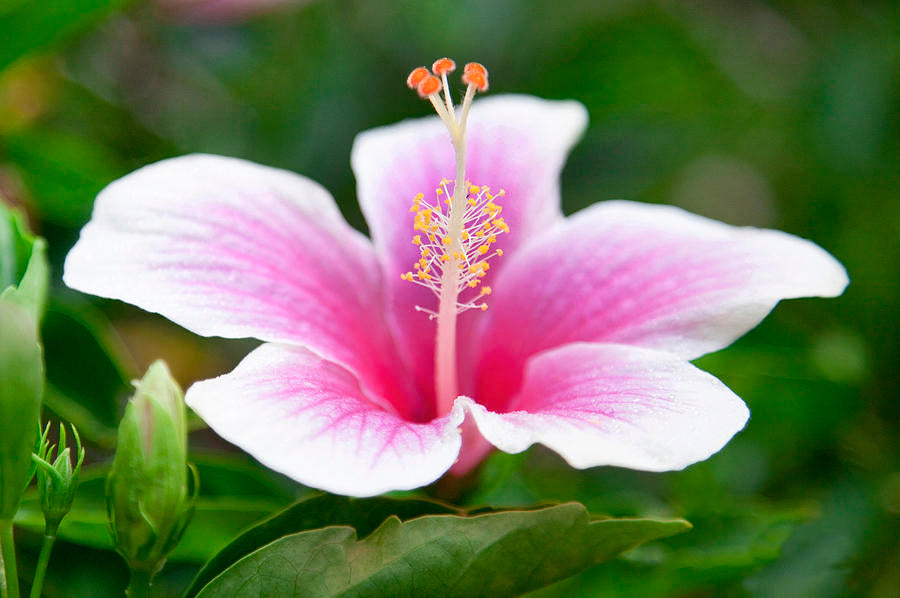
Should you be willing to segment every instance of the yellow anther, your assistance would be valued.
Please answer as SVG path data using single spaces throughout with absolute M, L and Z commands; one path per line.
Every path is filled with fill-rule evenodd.
M 488 295 L 492 293 L 492 290 L 490 286 L 483 286 L 480 291 L 481 296 L 482 295 Z
M 412 243 L 415 245 L 421 245 L 421 236 L 419 235 L 415 235 L 412 240 Z
M 477 286 L 478 286 L 479 282 L 476 280 L 474 280 L 468 283 L 469 288 L 470 287 L 473 288 Z
M 404 274 L 401 274 L 401 279 L 412 282 L 413 281 L 413 277 L 411 272 L 408 272 Z
M 440 258 L 442 262 L 447 262 L 451 259 L 450 258 L 448 255 L 444 254 Z
M 495 235 L 490 235 L 487 242 L 490 244 L 497 242 L 495 241 L 497 240 Z
M 474 207 L 477 203 L 474 198 L 470 198 L 468 201 L 468 203 L 469 205 Z
M 437 188 L 435 191 L 437 195 L 441 195 L 443 193 L 443 189 L 441 188 Z
M 424 247 L 421 249 L 421 253 L 422 257 L 429 257 L 431 253 L 431 251 L 428 247 Z
M 474 195 L 476 195 L 480 192 L 480 188 L 479 187 L 475 185 L 471 185 L 469 188 L 469 192 Z
M 468 241 L 470 238 L 469 234 L 467 231 L 463 231 L 461 235 L 462 240 L 464 241 Z
M 486 303 L 482 303 L 480 306 L 480 309 L 483 311 L 487 310 L 488 306 Z
M 482 245 L 478 247 L 478 252 L 483 255 L 487 253 L 488 251 L 488 245 Z
M 442 244 L 445 246 L 447 246 L 451 245 L 452 241 L 450 237 L 449 236 L 445 236 L 442 240 Z
M 428 234 L 428 238 L 433 244 L 436 240 L 436 239 L 435 235 L 431 234 Z
M 496 253 L 498 257 L 503 255 L 503 251 L 502 249 L 498 249 L 497 248 Z

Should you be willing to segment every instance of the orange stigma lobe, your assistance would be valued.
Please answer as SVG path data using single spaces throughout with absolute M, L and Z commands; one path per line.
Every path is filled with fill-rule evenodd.
M 432 75 L 427 75 L 417 84 L 417 90 L 420 97 L 425 98 L 437 93 L 441 90 L 442 86 L 440 79 Z
M 445 120 L 451 130 L 458 124 L 453 113 L 453 104 L 449 96 L 450 90 L 447 81 L 447 75 L 456 70 L 456 62 L 447 57 L 436 59 L 432 65 L 431 70 L 425 67 L 417 67 L 407 76 L 407 84 L 410 89 L 416 89 L 420 97 L 431 100 L 440 117 Z M 476 91 L 481 92 L 488 91 L 488 71 L 481 63 L 471 62 L 465 65 L 462 80 L 468 87 L 462 103 L 462 109 L 466 113 Z M 442 101 L 435 97 L 443 91 L 445 97 Z M 434 103 L 440 101 L 445 105 L 441 106 Z
M 407 84 L 410 89 L 416 89 L 421 82 L 427 77 L 429 76 L 429 71 L 424 67 L 418 67 L 412 71 L 409 75 L 407 79 Z
M 456 67 L 455 62 L 451 59 L 445 57 L 440 59 L 439 59 L 433 63 L 432 70 L 435 75 L 440 76 L 454 71 Z
M 480 65 L 476 63 L 470 63 L 467 67 L 474 64 L 477 68 L 473 68 L 465 71 L 462 77 L 462 81 L 468 85 L 473 85 L 478 91 L 485 92 L 488 88 L 488 78 L 486 70 Z
M 487 77 L 487 71 L 485 67 L 479 63 L 475 62 L 471 62 L 466 64 L 464 68 L 464 73 L 476 72 L 481 74 Z

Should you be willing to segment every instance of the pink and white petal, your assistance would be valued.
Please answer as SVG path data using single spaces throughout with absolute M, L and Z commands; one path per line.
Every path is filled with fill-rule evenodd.
M 370 496 L 393 490 L 406 490 L 429 484 L 446 472 L 458 456 L 461 441 L 458 429 L 464 414 L 459 407 L 446 416 L 424 424 L 409 422 L 397 414 L 389 404 L 373 399 L 362 391 L 357 381 L 349 371 L 300 347 L 265 344 L 248 355 L 232 372 L 211 380 L 196 383 L 186 392 L 186 402 L 222 437 L 240 447 L 265 465 L 311 487 L 349 496 Z
M 419 257 L 417 249 L 411 242 L 413 231 L 413 215 L 409 210 L 413 197 L 420 192 L 432 200 L 441 178 L 455 178 L 454 156 L 448 132 L 437 116 L 410 120 L 364 132 L 356 138 L 350 159 L 357 181 L 359 200 L 384 268 L 399 335 L 423 392 L 430 392 L 434 327 L 428 319 L 413 309 L 416 304 L 434 310 L 438 300 L 427 290 L 400 280 L 400 274 L 409 270 Z M 468 123 L 467 178 L 473 183 L 506 190 L 506 196 L 498 201 L 512 232 L 500 238 L 497 246 L 508 252 L 537 232 L 553 225 L 560 220 L 559 175 L 568 152 L 584 131 L 587 121 L 586 111 L 581 104 L 571 101 L 549 101 L 527 96 L 508 95 L 476 100 L 472 107 Z M 503 267 L 499 261 L 491 274 Z
M 492 412 L 468 399 L 459 399 L 459 404 L 470 411 L 482 435 L 495 446 L 509 453 L 521 452 L 535 443 L 541 443 L 561 455 L 568 463 L 577 468 L 610 465 L 650 471 L 678 470 L 709 457 L 721 449 L 746 423 L 749 413 L 743 402 L 719 380 L 673 355 L 664 352 L 622 345 L 578 343 L 550 350 L 531 359 L 527 365 L 522 388 L 507 413 Z
M 358 374 L 368 390 L 393 398 L 408 417 L 417 417 L 410 394 L 387 327 L 380 270 L 369 240 L 345 223 L 327 191 L 313 181 L 299 175 L 237 159 L 196 154 L 148 165 L 106 187 L 97 198 L 92 217 L 66 259 L 64 281 L 68 286 L 95 295 L 118 299 L 164 316 L 198 334 L 302 344 Z
M 492 299 L 477 346 L 482 347 L 477 384 L 479 401 L 498 409 L 518 386 L 524 362 L 539 351 L 574 342 L 611 342 L 661 349 L 688 360 L 725 347 L 759 323 L 780 300 L 794 297 L 839 295 L 848 283 L 846 271 L 833 257 L 814 243 L 779 231 L 735 227 L 695 215 L 673 207 L 612 200 L 587 208 L 512 255 L 495 283 Z

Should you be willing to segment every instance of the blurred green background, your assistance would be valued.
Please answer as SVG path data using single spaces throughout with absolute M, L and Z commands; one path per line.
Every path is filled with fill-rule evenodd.
M 900 417 L 900 312 L 895 298 L 900 290 L 900 10 L 896 2 L 764 2 L 757 0 L 690 2 L 492 0 L 374 2 L 333 0 L 294 4 L 241 20 L 189 19 L 153 4 L 115 0 L 4 0 L 0 5 L 0 187 L 5 202 L 26 210 L 33 228 L 49 240 L 55 287 L 44 331 L 49 381 L 46 403 L 52 413 L 75 423 L 90 442 L 97 468 L 107 459 L 129 382 L 157 357 L 166 358 L 182 385 L 228 371 L 252 344 L 200 339 L 159 318 L 115 302 L 96 301 L 61 287 L 62 259 L 89 217 L 93 198 L 105 184 L 150 161 L 196 151 L 237 156 L 307 174 L 331 190 L 350 222 L 364 230 L 348 160 L 353 137 L 360 131 L 430 111 L 403 83 L 411 68 L 447 54 L 461 63 L 477 59 L 490 69 L 492 93 L 510 92 L 581 101 L 590 112 L 591 126 L 569 161 L 562 178 L 564 209 L 569 213 L 597 201 L 618 198 L 674 204 L 731 223 L 773 227 L 811 239 L 833 253 L 848 269 L 852 283 L 842 298 L 789 301 L 733 347 L 697 361 L 732 387 L 751 406 L 748 427 L 714 458 L 678 473 L 650 474 L 607 468 L 575 472 L 546 450 L 491 457 L 465 501 L 470 504 L 524 505 L 553 500 L 580 500 L 597 513 L 685 516 L 696 524 L 693 532 L 630 552 L 626 557 L 535 594 L 541 596 L 897 596 L 900 585 Z M 232 512 L 233 533 L 303 491 L 262 470 L 201 429 L 194 437 L 210 513 Z M 59 545 L 45 591 L 47 596 L 120 596 L 126 573 L 116 556 L 83 538 Z M 212 548 L 188 546 L 166 569 L 157 592 L 178 592 Z M 26 576 L 36 539 L 21 529 Z M 100 488 L 83 503 L 86 518 L 97 511 Z M 201 524 L 188 538 L 204 538 Z

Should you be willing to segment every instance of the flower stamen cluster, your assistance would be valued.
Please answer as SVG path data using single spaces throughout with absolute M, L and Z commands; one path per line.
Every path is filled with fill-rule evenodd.
M 435 192 L 436 198 L 433 204 L 425 200 L 422 192 L 415 196 L 410 211 L 415 213 L 414 230 L 418 233 L 413 236 L 412 243 L 419 247 L 420 257 L 414 266 L 414 270 L 401 275 L 402 279 L 428 288 L 440 299 L 444 273 L 451 261 L 456 267 L 457 314 L 472 309 L 487 310 L 487 303 L 478 300 L 492 293 L 491 286 L 480 285 L 490 267 L 489 259 L 503 254 L 502 249 L 494 248 L 498 235 L 509 232 L 509 227 L 500 215 L 502 208 L 493 201 L 506 193 L 502 190 L 493 195 L 487 186 L 479 186 L 466 183 L 468 189 L 462 221 L 464 229 L 457 240 L 449 235 L 451 196 L 448 186 L 450 181 L 443 179 Z M 416 305 L 416 310 L 428 313 L 432 319 L 437 317 L 437 312 Z M 460 294 L 471 289 L 475 293 L 467 299 L 460 299 Z M 459 250 L 450 250 L 453 245 L 459 246 Z

